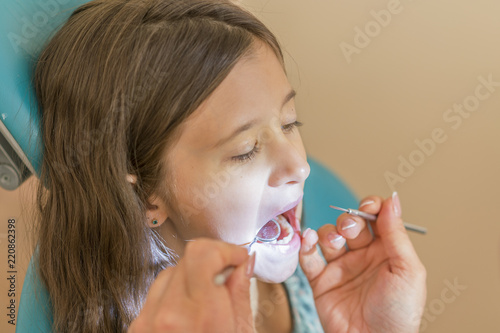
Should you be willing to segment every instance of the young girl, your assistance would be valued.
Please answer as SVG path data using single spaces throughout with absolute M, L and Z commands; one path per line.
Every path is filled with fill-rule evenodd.
M 35 82 L 43 118 L 44 160 L 39 192 L 38 271 L 51 299 L 55 332 L 76 332 L 262 332 L 417 332 L 425 300 L 425 272 L 400 221 L 401 210 L 396 193 L 392 198 L 369 197 L 362 201 L 360 210 L 379 215 L 372 235 L 363 219 L 342 214 L 336 225 L 326 225 L 317 232 L 309 229 L 301 234 L 303 186 L 309 172 L 294 104 L 295 92 L 286 77 L 281 49 L 273 34 L 256 17 L 229 1 L 187 0 L 95 0 L 78 9 L 44 49 L 37 64 Z M 254 243 L 250 257 L 244 245 L 251 242 L 260 228 L 273 218 L 279 221 L 282 231 L 276 243 Z M 292 275 L 311 285 L 313 297 L 295 284 L 283 284 Z M 214 284 L 215 277 L 230 266 L 235 269 L 223 285 Z M 316 251 L 319 243 L 323 257 Z

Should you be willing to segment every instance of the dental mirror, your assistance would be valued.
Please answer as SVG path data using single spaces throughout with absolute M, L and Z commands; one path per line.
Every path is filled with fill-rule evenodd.
M 264 243 L 268 243 L 278 239 L 281 232 L 281 228 L 278 222 L 274 218 L 272 220 L 266 223 L 258 232 L 254 239 L 250 243 L 243 244 L 240 246 L 245 246 L 248 244 L 248 253 L 250 253 L 251 247 L 257 240 Z M 234 270 L 235 269 L 234 265 L 226 268 L 220 273 L 215 276 L 214 281 L 215 285 L 223 285 Z
M 263 226 L 259 231 L 254 239 L 248 246 L 248 252 L 250 253 L 251 246 L 257 241 L 263 242 L 266 243 L 271 242 L 277 239 L 279 236 L 281 232 L 281 228 L 278 222 L 274 219 L 272 219 Z

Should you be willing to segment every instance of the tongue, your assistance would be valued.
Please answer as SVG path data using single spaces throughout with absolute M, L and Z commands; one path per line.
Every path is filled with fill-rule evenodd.
M 301 226 L 297 226 L 296 223 L 296 215 L 295 213 L 296 209 L 292 209 L 288 211 L 287 211 L 282 214 L 294 229 L 295 229 L 299 228 L 300 231 L 300 227 Z

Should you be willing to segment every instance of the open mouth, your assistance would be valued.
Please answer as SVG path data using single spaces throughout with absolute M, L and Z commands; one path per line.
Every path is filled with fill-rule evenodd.
M 274 219 L 280 226 L 280 233 L 277 239 L 272 242 L 261 242 L 257 241 L 251 251 L 256 252 L 257 254 L 254 271 L 256 276 L 261 280 L 265 282 L 278 283 L 283 282 L 293 274 L 297 267 L 299 259 L 299 252 L 301 247 L 300 224 L 300 220 L 296 218 L 298 206 L 302 200 L 302 195 L 297 200 L 292 202 L 280 209 L 273 212 L 264 218 L 270 220 Z M 273 235 L 276 236 L 277 231 L 275 227 Z
M 276 240 L 275 240 L 266 244 L 284 245 L 290 243 L 295 233 L 300 233 L 300 224 L 296 216 L 296 211 L 297 205 L 289 210 L 275 217 L 275 220 L 279 223 L 281 230 L 280 234 Z M 261 244 L 263 242 L 257 241 Z

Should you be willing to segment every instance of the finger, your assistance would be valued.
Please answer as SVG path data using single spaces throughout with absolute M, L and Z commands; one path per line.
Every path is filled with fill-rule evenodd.
M 324 257 L 327 263 L 332 261 L 336 259 L 346 252 L 347 250 L 345 246 L 346 240 L 343 236 L 338 233 L 336 226 L 331 224 L 327 224 L 322 226 L 318 231 L 319 240 L 319 244 Z
M 226 285 L 229 290 L 232 308 L 234 309 L 234 313 L 235 325 L 238 331 L 253 332 L 253 318 L 250 299 L 250 281 L 249 276 L 253 275 L 253 268 L 255 264 L 255 251 L 242 266 L 237 267 L 228 279 Z
M 378 214 L 381 208 L 383 200 L 383 198 L 378 196 L 366 196 L 360 203 L 358 210 L 371 214 L 376 215 Z M 379 236 L 378 228 L 377 227 L 375 221 L 370 221 L 370 226 L 372 229 L 373 233 L 375 236 Z
M 171 270 L 170 274 L 167 278 L 166 283 L 157 307 L 146 312 L 148 316 L 142 318 L 143 322 L 146 318 L 148 321 L 145 326 L 149 328 L 138 331 L 145 332 L 158 331 L 158 327 L 182 327 L 182 331 L 194 331 L 195 322 L 193 322 L 194 314 L 199 314 L 203 302 L 198 299 L 193 300 L 189 293 L 188 284 L 188 272 L 186 268 L 186 264 L 187 260 L 184 258 L 180 260 L 176 266 L 168 269 Z
M 383 200 L 383 198 L 378 196 L 367 196 L 361 200 L 358 210 L 366 212 L 371 214 L 375 214 L 375 215 L 379 213 Z
M 335 251 L 329 251 L 331 250 L 327 244 L 320 246 L 326 258 L 331 259 L 327 264 L 317 251 L 317 246 L 310 247 L 311 242 L 315 244 L 321 237 L 325 237 L 329 232 L 333 230 L 331 225 L 322 227 L 319 231 L 320 235 L 312 230 L 304 232 L 303 242 L 303 246 L 299 254 L 299 258 L 301 266 L 310 284 L 315 296 L 323 295 L 326 291 L 336 288 L 342 284 L 345 279 L 347 266 L 341 261 L 334 261 L 333 258 L 339 258 L 346 252 L 346 248 L 343 246 L 339 249 Z
M 248 260 L 248 250 L 239 246 L 215 240 L 201 238 L 193 242 L 188 243 L 184 256 L 185 271 L 187 282 L 187 286 L 188 294 L 195 299 L 200 299 L 204 297 L 210 297 L 209 292 L 215 288 L 221 286 L 216 286 L 214 282 L 215 276 L 220 273 L 226 268 L 230 266 L 238 267 Z
M 161 271 L 157 276 L 155 280 L 148 291 L 147 302 L 151 303 L 154 307 L 161 300 L 163 293 L 167 286 L 176 267 L 171 267 Z
M 316 246 L 318 239 L 318 234 L 313 229 L 308 229 L 303 232 L 302 239 L 301 248 L 299 252 L 299 261 L 304 273 L 310 282 L 322 273 L 326 266 L 325 262 L 318 252 Z
M 363 218 L 343 213 L 337 219 L 337 232 L 341 235 L 346 239 L 347 245 L 350 250 L 354 250 L 368 246 L 372 241 L 373 237 L 368 228 L 366 222 Z
M 165 299 L 164 294 L 167 289 L 167 287 L 172 278 L 172 276 L 176 267 L 170 267 L 160 272 L 153 283 L 149 289 L 145 302 L 141 311 L 142 315 L 148 318 L 142 318 L 145 323 L 151 322 L 157 310 L 160 306 L 161 301 Z
M 376 222 L 380 236 L 380 238 L 392 265 L 397 268 L 407 270 L 417 263 L 420 264 L 420 261 L 406 231 L 401 218 L 401 210 L 397 194 L 393 194 L 393 197 L 384 201 Z

